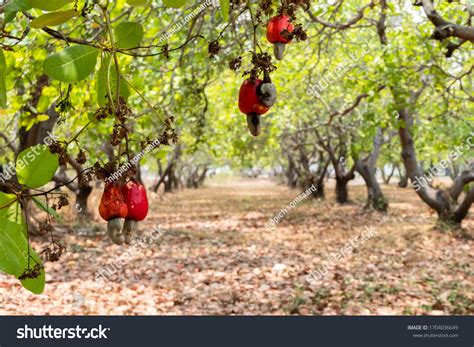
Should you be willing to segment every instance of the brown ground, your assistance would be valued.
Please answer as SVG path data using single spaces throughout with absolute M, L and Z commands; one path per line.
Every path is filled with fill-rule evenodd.
M 164 233 L 151 243 L 133 247 L 112 245 L 104 233 L 105 224 L 98 220 L 66 228 L 58 228 L 58 233 L 69 249 L 58 263 L 46 263 L 47 281 L 45 293 L 36 297 L 22 289 L 15 278 L 0 276 L 0 314 L 247 314 L 252 315 L 267 314 L 474 314 L 474 287 L 472 266 L 474 258 L 473 241 L 459 235 L 434 229 L 436 218 L 411 190 L 387 186 L 383 188 L 390 202 L 390 211 L 386 214 L 363 211 L 365 192 L 364 186 L 351 186 L 351 196 L 355 204 L 344 206 L 334 205 L 333 191 L 328 189 L 326 202 L 306 200 L 290 211 L 273 231 L 263 227 L 269 218 L 288 205 L 300 193 L 266 180 L 241 180 L 213 184 L 200 190 L 186 190 L 164 196 L 150 195 L 152 213 L 142 227 L 148 240 L 154 227 L 160 226 Z M 366 227 L 374 227 L 375 235 L 359 245 L 353 253 L 342 259 L 317 283 L 307 281 L 307 273 L 319 268 L 327 257 L 348 243 L 349 239 L 364 232 Z M 95 281 L 97 271 L 114 263 L 118 269 L 107 283 Z M 462 226 L 471 236 L 474 230 L 473 214 Z M 47 239 L 34 241 L 34 247 L 41 250 L 47 243 Z M 90 206 L 97 206 L 99 195 L 97 191 Z

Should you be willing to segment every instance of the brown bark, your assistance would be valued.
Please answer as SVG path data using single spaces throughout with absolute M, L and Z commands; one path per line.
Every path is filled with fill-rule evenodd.
M 453 185 L 450 190 L 450 195 L 453 200 L 457 201 L 463 190 L 464 186 L 474 181 L 474 170 L 472 169 L 467 169 L 462 172 L 455 177 L 453 184 Z
M 297 184 L 297 174 L 294 161 L 293 160 L 291 154 L 287 154 L 288 160 L 288 164 L 286 172 L 287 183 L 288 187 L 292 188 L 292 189 L 296 188 Z
M 401 188 L 407 188 L 408 186 L 408 177 L 405 171 L 403 174 L 402 171 L 399 167 L 398 169 L 399 175 L 399 181 L 398 186 Z
M 57 120 L 57 114 L 55 111 L 55 102 L 50 107 L 47 112 L 49 119 L 43 122 L 36 123 L 28 130 L 24 127 L 19 128 L 18 132 L 19 138 L 19 144 L 18 153 L 29 147 L 42 143 L 44 139 L 48 136 L 48 132 L 51 132 Z M 43 89 L 49 85 L 49 78 L 45 75 L 41 75 L 38 79 L 34 88 L 30 94 L 30 100 L 23 106 L 22 111 L 31 112 L 32 110 L 37 108 Z M 36 117 L 36 114 L 32 115 Z
M 175 148 L 173 155 L 169 159 L 166 169 L 162 172 L 162 167 L 160 162 L 158 162 L 159 172 L 161 174 L 159 179 L 157 183 L 153 186 L 151 188 L 152 191 L 157 192 L 160 186 L 164 183 L 164 192 L 171 192 L 174 186 L 176 188 L 180 185 L 175 175 L 176 164 L 181 155 L 181 146 L 179 143 Z
M 75 204 L 76 210 L 79 216 L 84 217 L 86 217 L 90 215 L 88 207 L 88 198 L 93 190 L 91 186 L 87 185 L 87 186 L 80 187 L 76 193 L 76 199 Z
M 422 7 L 427 17 L 435 27 L 431 38 L 441 41 L 451 37 L 456 37 L 460 39 L 474 43 L 474 27 L 461 25 L 456 24 L 448 21 L 441 16 L 435 9 L 432 0 L 419 0 L 414 4 Z
M 332 148 L 328 145 L 327 149 L 331 161 L 335 171 L 336 187 L 336 201 L 340 204 L 344 204 L 349 202 L 348 182 L 355 178 L 354 172 L 355 172 L 356 167 L 354 164 L 349 171 L 346 172 L 345 166 L 342 161 L 343 157 L 345 159 L 346 151 L 343 145 L 339 157 L 336 156 Z
M 458 197 L 462 189 L 458 188 L 472 181 L 473 172 L 464 175 L 464 183 L 459 183 L 462 179 L 455 183 L 451 192 L 451 196 L 444 190 L 432 188 L 429 184 L 423 184 L 424 174 L 418 163 L 415 150 L 414 141 L 410 131 L 413 124 L 413 116 L 411 112 L 408 108 L 403 108 L 399 110 L 399 116 L 405 126 L 399 128 L 399 135 L 402 146 L 402 156 L 407 175 L 411 180 L 416 191 L 420 198 L 429 206 L 437 212 L 439 220 L 446 223 L 456 225 L 460 224 L 467 214 L 471 205 L 474 201 L 474 189 L 472 188 L 465 196 L 462 202 L 458 206 L 453 198 Z M 466 177 L 471 177 L 470 179 L 466 179 Z
M 367 158 L 355 160 L 356 171 L 361 175 L 365 182 L 368 194 L 367 205 L 378 211 L 387 211 L 388 207 L 388 203 L 384 195 L 376 178 L 376 163 L 379 156 L 382 144 L 382 132 L 380 127 L 374 137 L 372 151 Z
M 397 167 L 397 165 L 392 165 L 390 173 L 387 176 L 384 169 L 384 167 L 380 168 L 381 174 L 384 184 L 390 184 L 390 182 L 394 174 Z
M 336 201 L 340 204 L 345 204 L 349 202 L 348 183 L 351 180 L 355 178 L 353 172 L 342 176 L 336 176 L 336 186 L 335 190 L 336 192 Z

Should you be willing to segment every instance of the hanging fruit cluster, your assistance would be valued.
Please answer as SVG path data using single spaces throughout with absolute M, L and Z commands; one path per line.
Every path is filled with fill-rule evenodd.
M 278 9 L 278 14 L 270 19 L 267 25 L 266 37 L 268 41 L 274 45 L 274 55 L 277 60 L 282 60 L 284 56 L 285 47 L 295 39 L 298 41 L 303 41 L 307 39 L 307 35 L 301 24 L 293 24 L 296 20 L 296 12 L 298 7 L 302 7 L 305 9 L 309 9 L 309 2 L 301 1 L 295 0 L 297 1 L 283 1 L 281 6 Z
M 247 123 L 250 133 L 254 136 L 260 135 L 260 116 L 264 114 L 275 104 L 277 97 L 277 93 L 275 85 L 271 81 L 270 75 L 276 68 L 271 61 L 271 56 L 266 53 L 252 54 L 252 69 L 243 73 L 243 76 L 249 76 L 242 84 L 240 88 L 238 105 L 241 112 L 247 116 Z M 241 56 L 232 61 L 229 65 L 231 69 L 236 70 L 241 66 Z M 263 75 L 263 80 L 259 77 Z
M 148 201 L 145 187 L 141 184 L 132 179 L 122 186 L 115 182 L 106 183 L 99 207 L 99 213 L 104 220 L 107 221 L 107 231 L 108 235 L 113 242 L 118 245 L 125 243 L 130 244 L 133 236 L 133 232 L 137 229 L 138 223 L 146 218 L 148 211 Z M 121 219 L 126 219 L 122 227 Z
M 256 78 L 248 78 L 241 84 L 239 95 L 239 108 L 241 112 L 247 115 L 247 124 L 251 134 L 257 137 L 260 133 L 260 116 L 265 113 L 276 103 L 277 93 L 275 85 L 271 83 L 269 73 L 265 73 L 264 80 Z
M 288 34 L 292 34 L 294 29 L 294 25 L 290 21 L 290 19 L 287 15 L 281 14 L 273 17 L 268 23 L 266 36 L 268 41 L 274 45 L 274 55 L 277 60 L 282 60 L 284 55 L 285 45 L 291 42 L 293 38 Z M 286 32 L 285 36 L 281 35 Z
M 275 85 L 271 83 L 270 74 L 277 68 L 272 64 L 270 55 L 262 52 L 258 54 L 255 52 L 257 47 L 261 50 L 256 40 L 256 31 L 259 24 L 262 24 L 262 12 L 266 15 L 271 16 L 274 11 L 272 2 L 268 0 L 264 0 L 260 2 L 260 9 L 257 13 L 256 18 L 258 23 L 254 27 L 254 50 L 252 53 L 252 62 L 253 68 L 248 71 L 244 71 L 243 76 L 250 75 L 243 82 L 240 88 L 238 105 L 241 112 L 246 115 L 248 129 L 253 136 L 257 136 L 261 133 L 260 123 L 260 117 L 267 112 L 275 104 L 277 97 L 277 91 Z M 276 16 L 271 17 L 266 27 L 266 36 L 268 41 L 274 45 L 274 55 L 277 60 L 282 60 L 284 55 L 285 47 L 295 39 L 299 41 L 306 40 L 307 35 L 300 24 L 293 24 L 296 19 L 295 13 L 298 7 L 304 7 L 308 8 L 309 2 L 302 0 L 282 0 L 282 4 L 278 9 Z M 230 62 L 229 67 L 236 72 L 242 65 L 242 57 L 238 57 Z M 260 78 L 263 74 L 263 80 Z

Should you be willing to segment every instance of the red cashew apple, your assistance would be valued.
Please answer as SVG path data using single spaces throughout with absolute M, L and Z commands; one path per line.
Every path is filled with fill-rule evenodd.
M 292 41 L 286 38 L 281 35 L 282 31 L 286 30 L 290 33 L 292 33 L 294 29 L 294 25 L 290 22 L 290 18 L 284 14 L 272 17 L 267 26 L 267 38 L 270 43 L 274 44 L 274 54 L 277 60 L 282 60 L 284 53 L 285 49 L 285 45 Z
M 124 237 L 125 243 L 127 244 L 131 243 L 132 239 L 132 233 L 136 230 L 138 223 L 146 218 L 148 211 L 148 201 L 146 192 L 146 188 L 141 184 L 133 180 L 131 180 L 125 184 L 122 188 L 122 193 L 126 204 L 128 208 L 128 212 L 124 224 L 122 232 Z
M 148 211 L 148 201 L 146 192 L 146 188 L 141 184 L 133 180 L 131 180 L 125 184 L 122 188 L 122 193 L 126 204 L 128 208 L 127 219 L 131 219 L 137 221 L 141 221 L 145 219 L 147 215 Z
M 240 88 L 239 97 L 239 108 L 242 113 L 247 114 L 253 113 L 262 114 L 266 113 L 270 108 L 262 104 L 258 95 L 258 88 L 263 84 L 263 80 L 257 79 L 253 81 L 250 79 L 246 79 L 242 84 Z
M 115 244 L 123 244 L 124 238 L 121 232 L 121 218 L 126 218 L 128 212 L 128 208 L 123 196 L 121 189 L 114 183 L 106 183 L 99 207 L 99 213 L 104 220 L 107 221 L 107 231 L 110 238 Z
M 253 136 L 258 136 L 260 133 L 260 115 L 265 114 L 276 101 L 276 97 L 277 95 L 275 86 L 271 82 L 269 75 L 266 72 L 264 80 L 256 79 L 248 79 L 243 82 L 240 88 L 239 95 L 239 108 L 241 112 L 247 115 L 247 124 L 250 131 Z

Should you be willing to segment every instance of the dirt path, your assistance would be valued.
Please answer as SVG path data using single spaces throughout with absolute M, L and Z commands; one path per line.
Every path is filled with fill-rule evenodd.
M 365 197 L 364 186 L 351 187 L 351 197 L 357 204 L 335 206 L 333 192 L 329 189 L 325 203 L 307 199 L 288 211 L 281 222 L 273 229 L 264 228 L 267 220 L 289 205 L 300 193 L 266 180 L 239 180 L 211 184 L 200 190 L 186 190 L 164 196 L 150 195 L 152 214 L 142 226 L 144 233 L 142 242 L 126 247 L 113 246 L 104 235 L 104 223 L 90 226 L 78 225 L 62 232 L 62 240 L 68 244 L 68 250 L 59 263 L 47 263 L 47 283 L 45 293 L 39 296 L 30 295 L 20 287 L 15 279 L 0 277 L 0 314 L 425 314 L 474 314 L 472 265 L 474 258 L 474 242 L 432 229 L 436 219 L 411 191 L 383 186 L 391 204 L 388 214 L 367 213 L 362 208 Z M 98 273 L 106 268 L 110 270 L 106 281 L 96 280 Z M 474 230 L 472 217 L 463 225 L 466 229 Z M 322 278 L 316 271 L 325 272 L 324 264 L 333 263 Z M 47 241 L 34 243 L 36 249 L 41 249 Z M 97 205 L 99 196 L 97 191 L 91 205 Z M 152 232 L 160 227 L 161 233 Z M 307 277 L 312 270 L 314 277 Z

